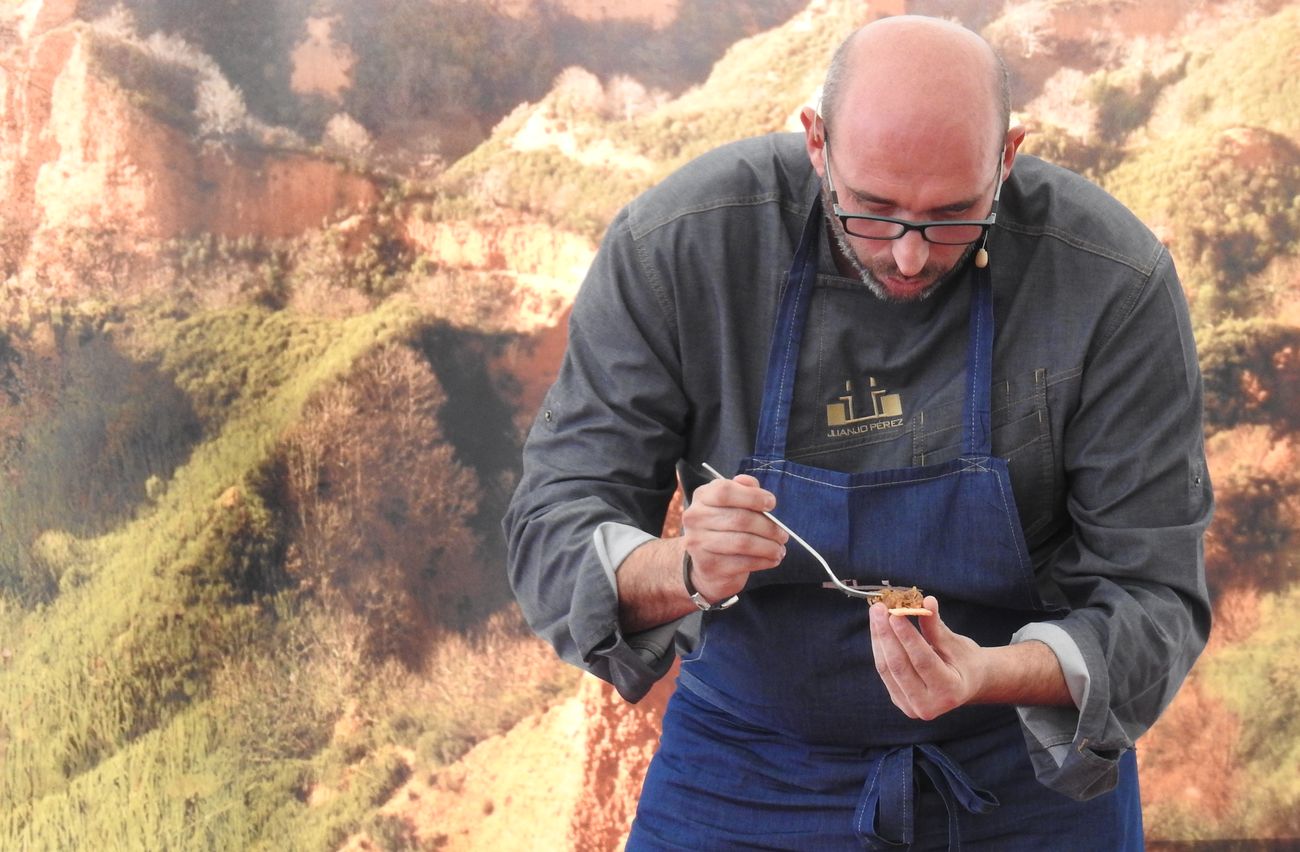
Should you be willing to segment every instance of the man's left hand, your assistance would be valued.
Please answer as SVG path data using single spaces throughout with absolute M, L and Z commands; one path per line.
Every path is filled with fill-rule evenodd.
M 875 602 L 870 608 L 870 632 L 875 663 L 894 703 L 911 719 L 931 720 L 969 702 L 978 694 L 983 673 L 982 648 L 972 640 L 950 630 L 940 618 L 936 597 L 926 596 L 924 605 L 933 615 L 918 617 L 919 631 L 910 618 L 890 615 L 884 604 Z
M 1007 646 L 983 647 L 967 637 L 951 631 L 940 617 L 937 599 L 927 595 L 923 606 L 933 614 L 916 618 L 919 628 L 907 617 L 890 615 L 884 604 L 875 602 L 870 608 L 870 632 L 875 665 L 894 703 L 909 717 L 928 721 L 965 704 L 1068 705 L 1073 703 L 1060 664 L 1052 650 L 1043 642 L 1027 641 Z

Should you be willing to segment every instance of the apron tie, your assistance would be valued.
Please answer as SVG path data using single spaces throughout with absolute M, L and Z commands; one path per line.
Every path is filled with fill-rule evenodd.
M 914 767 L 918 765 L 928 777 L 945 804 L 949 826 L 949 850 L 960 849 L 957 805 L 970 813 L 983 814 L 998 806 L 999 802 L 990 792 L 976 787 L 962 769 L 938 747 L 928 744 L 902 746 L 887 750 L 877 758 L 868 778 L 855 818 L 855 829 L 867 850 L 887 850 L 901 847 L 910 848 L 915 836 L 916 785 L 914 779 Z

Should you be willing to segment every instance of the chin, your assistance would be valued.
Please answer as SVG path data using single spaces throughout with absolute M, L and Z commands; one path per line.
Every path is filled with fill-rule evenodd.
M 850 261 L 862 283 L 876 296 L 883 301 L 894 303 L 904 303 L 920 301 L 928 298 L 954 276 L 954 269 L 908 280 L 900 280 L 893 268 L 879 272 L 866 267 L 857 257 L 852 257 Z
M 887 301 L 900 303 L 924 300 L 934 293 L 940 285 L 948 276 L 941 276 L 925 281 L 901 283 L 888 279 L 884 280 L 868 271 L 863 277 L 864 283 L 879 297 Z
M 927 270 L 927 275 L 909 280 L 899 280 L 896 269 L 890 265 L 878 272 L 868 267 L 855 255 L 850 255 L 851 261 L 863 283 L 879 298 L 885 301 L 897 303 L 917 302 L 928 298 L 959 274 L 975 251 L 973 247 L 966 250 L 953 266 L 943 271 Z

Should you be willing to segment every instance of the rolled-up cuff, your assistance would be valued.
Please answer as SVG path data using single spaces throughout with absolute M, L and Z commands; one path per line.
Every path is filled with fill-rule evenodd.
M 658 680 L 667 673 L 676 656 L 675 641 L 683 618 L 636 633 L 624 635 L 618 624 L 613 625 L 610 632 L 587 653 L 585 661 L 592 671 L 612 683 L 623 698 L 633 702 L 640 700 Z M 657 537 L 632 526 L 610 522 L 599 524 L 593 533 L 593 544 L 611 591 L 617 596 L 617 569 L 632 551 Z
M 592 649 L 586 660 L 591 670 L 611 683 L 625 700 L 635 703 L 645 696 L 656 682 L 667 674 L 676 656 L 674 643 L 680 620 L 627 636 L 617 629 L 604 642 Z
M 1108 672 L 1102 650 L 1086 630 L 1068 630 L 1068 622 L 1031 625 L 1016 633 L 1017 641 L 1035 639 L 1049 645 L 1058 656 L 1077 707 L 1017 707 L 1030 758 L 1038 781 L 1050 789 L 1077 800 L 1087 800 L 1112 790 L 1119 781 L 1119 759 L 1134 746 L 1110 710 Z M 1085 683 L 1075 675 L 1080 661 L 1088 676 Z
M 1066 751 L 1077 733 L 1081 707 L 1085 706 L 1090 683 L 1089 677 L 1081 651 L 1068 633 L 1049 621 L 1027 624 L 1014 634 L 1011 640 L 1012 645 L 1027 641 L 1038 641 L 1048 646 L 1058 659 L 1075 707 L 1045 706 L 1018 706 L 1016 710 L 1027 733 L 1037 740 L 1059 766 L 1064 760 Z
M 593 542 L 597 554 L 611 586 L 617 590 L 616 572 L 622 563 L 632 551 L 657 537 L 638 528 L 630 525 L 612 522 L 606 522 L 598 525 L 593 533 Z
M 1050 621 L 1027 624 L 1012 637 L 1012 642 L 1039 641 L 1051 648 L 1059 662 L 1075 706 L 1016 706 L 1032 763 L 1038 780 L 1047 787 L 1077 800 L 1089 799 L 1113 789 L 1118 780 L 1118 762 L 1124 750 L 1099 750 L 1092 748 L 1084 733 L 1084 715 L 1099 708 L 1089 708 L 1088 700 L 1094 688 L 1082 649 L 1067 631 Z

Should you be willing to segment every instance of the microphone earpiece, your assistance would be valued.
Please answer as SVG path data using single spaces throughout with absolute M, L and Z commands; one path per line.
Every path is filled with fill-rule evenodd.
M 981 247 L 976 253 L 974 259 L 974 263 L 976 267 L 982 269 L 987 267 L 989 260 L 989 254 L 985 248 Z

